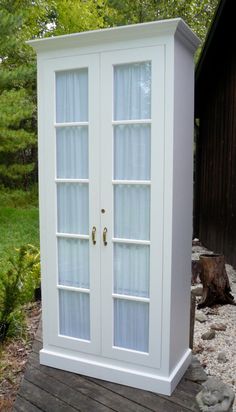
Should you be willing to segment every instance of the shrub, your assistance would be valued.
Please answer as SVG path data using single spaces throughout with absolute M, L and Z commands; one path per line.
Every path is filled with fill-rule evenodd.
M 16 250 L 17 254 L 13 257 L 9 257 L 7 271 L 0 273 L 0 340 L 3 340 L 9 329 L 13 335 L 12 329 L 16 319 L 22 318 L 22 305 L 32 300 L 34 296 L 34 291 L 40 284 L 40 257 L 38 248 L 32 245 L 26 245 Z

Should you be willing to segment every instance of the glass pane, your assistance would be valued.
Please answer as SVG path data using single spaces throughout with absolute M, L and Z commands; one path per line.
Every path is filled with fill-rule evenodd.
M 144 62 L 140 63 L 134 63 L 115 66 L 114 71 L 114 119 L 117 120 L 142 119 L 149 119 L 151 116 L 151 62 Z
M 114 185 L 114 234 L 116 238 L 120 238 L 142 240 L 150 240 L 150 186 L 134 185 Z
M 60 334 L 76 338 L 90 340 L 90 298 L 89 294 L 85 293 L 80 293 L 72 291 L 59 290 L 59 305 L 60 327 Z
M 57 198 L 58 220 L 58 232 L 62 233 L 83 234 L 88 235 L 89 231 L 89 219 L 88 196 L 88 184 L 68 183 L 58 183 L 57 186 Z
M 148 352 L 149 348 L 149 304 L 147 303 L 131 301 L 127 300 L 115 299 L 114 302 L 114 345 L 120 347 L 144 352 Z
M 57 137 L 57 178 L 69 178 L 88 179 L 88 130 L 87 126 L 83 127 L 64 127 L 56 129 Z
M 58 238 L 58 261 L 59 283 L 62 285 L 78 287 L 85 288 L 89 288 L 89 244 L 88 240 L 76 239 Z
M 127 295 L 131 295 L 145 297 L 149 297 L 149 274 L 150 270 L 149 253 L 149 246 L 142 245 L 138 245 L 120 244 L 116 243 L 118 244 L 114 244 L 114 293 Z
M 114 127 L 114 178 L 120 180 L 150 180 L 150 125 L 119 125 Z
M 56 122 L 73 122 L 88 121 L 88 69 L 84 68 L 82 69 L 73 70 L 58 72 L 56 74 Z

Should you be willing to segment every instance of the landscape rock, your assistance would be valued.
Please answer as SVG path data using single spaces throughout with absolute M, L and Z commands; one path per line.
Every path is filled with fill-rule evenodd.
M 217 357 L 218 362 L 221 363 L 226 363 L 228 360 L 225 352 L 219 352 L 218 356 Z
M 207 380 L 207 375 L 196 356 L 193 356 L 192 361 L 184 376 L 185 378 L 193 382 L 200 383 L 201 383 Z
M 219 315 L 219 313 L 218 308 L 211 308 L 207 309 L 205 313 L 207 314 L 205 315 Z
M 202 389 L 196 396 L 196 400 L 198 404 L 199 408 L 202 412 L 231 412 L 235 396 L 234 391 L 227 385 L 219 379 L 215 377 L 210 377 L 207 381 L 202 384 Z
M 202 312 L 196 312 L 195 315 L 195 320 L 196 320 L 202 323 L 207 321 L 207 316 Z
M 197 297 L 198 296 L 202 296 L 202 292 L 203 290 L 202 286 L 198 286 L 196 287 L 192 287 L 191 292 L 193 295 Z
M 209 327 L 213 330 L 220 331 L 224 331 L 228 328 L 227 327 L 226 325 L 222 323 L 217 323 L 219 324 L 213 324 Z
M 212 330 L 212 329 L 208 331 L 203 334 L 202 334 L 201 338 L 204 340 L 210 340 L 215 338 L 215 330 Z

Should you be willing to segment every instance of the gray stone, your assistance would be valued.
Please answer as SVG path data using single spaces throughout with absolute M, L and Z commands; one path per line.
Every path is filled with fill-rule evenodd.
M 202 389 L 196 396 L 196 400 L 201 411 L 204 412 L 232 412 L 232 407 L 234 400 L 235 395 L 233 390 L 227 385 L 219 379 L 215 377 L 210 377 L 207 381 L 202 384 Z
M 212 329 L 208 331 L 201 336 L 202 339 L 205 340 L 210 340 L 215 338 L 215 330 L 212 330 Z
M 196 286 L 198 287 L 193 287 L 191 288 L 191 292 L 194 296 L 198 297 L 196 296 L 202 296 L 202 294 L 203 288 L 200 286 Z
M 213 324 L 209 327 L 212 329 L 218 331 L 225 331 L 227 327 L 226 325 L 222 323 L 217 323 L 219 324 Z
M 192 356 L 192 361 L 184 376 L 185 378 L 193 382 L 200 383 L 201 383 L 207 380 L 207 375 L 199 361 L 196 356 Z
M 225 352 L 219 352 L 218 356 L 217 357 L 218 362 L 221 363 L 226 363 L 228 360 Z
M 195 320 L 196 320 L 202 323 L 207 321 L 207 316 L 202 312 L 196 312 L 195 315 Z

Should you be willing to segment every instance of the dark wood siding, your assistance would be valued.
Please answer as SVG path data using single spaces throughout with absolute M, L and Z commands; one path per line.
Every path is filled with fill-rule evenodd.
M 200 119 L 199 134 L 197 145 L 196 174 L 197 178 L 195 196 L 195 208 L 196 212 L 195 233 L 201 240 L 203 244 L 216 252 L 224 253 L 228 262 L 236 266 L 236 64 L 235 25 L 232 20 L 233 10 L 229 7 L 233 1 L 229 1 L 224 11 L 201 70 L 201 74 L 196 84 L 196 115 Z

